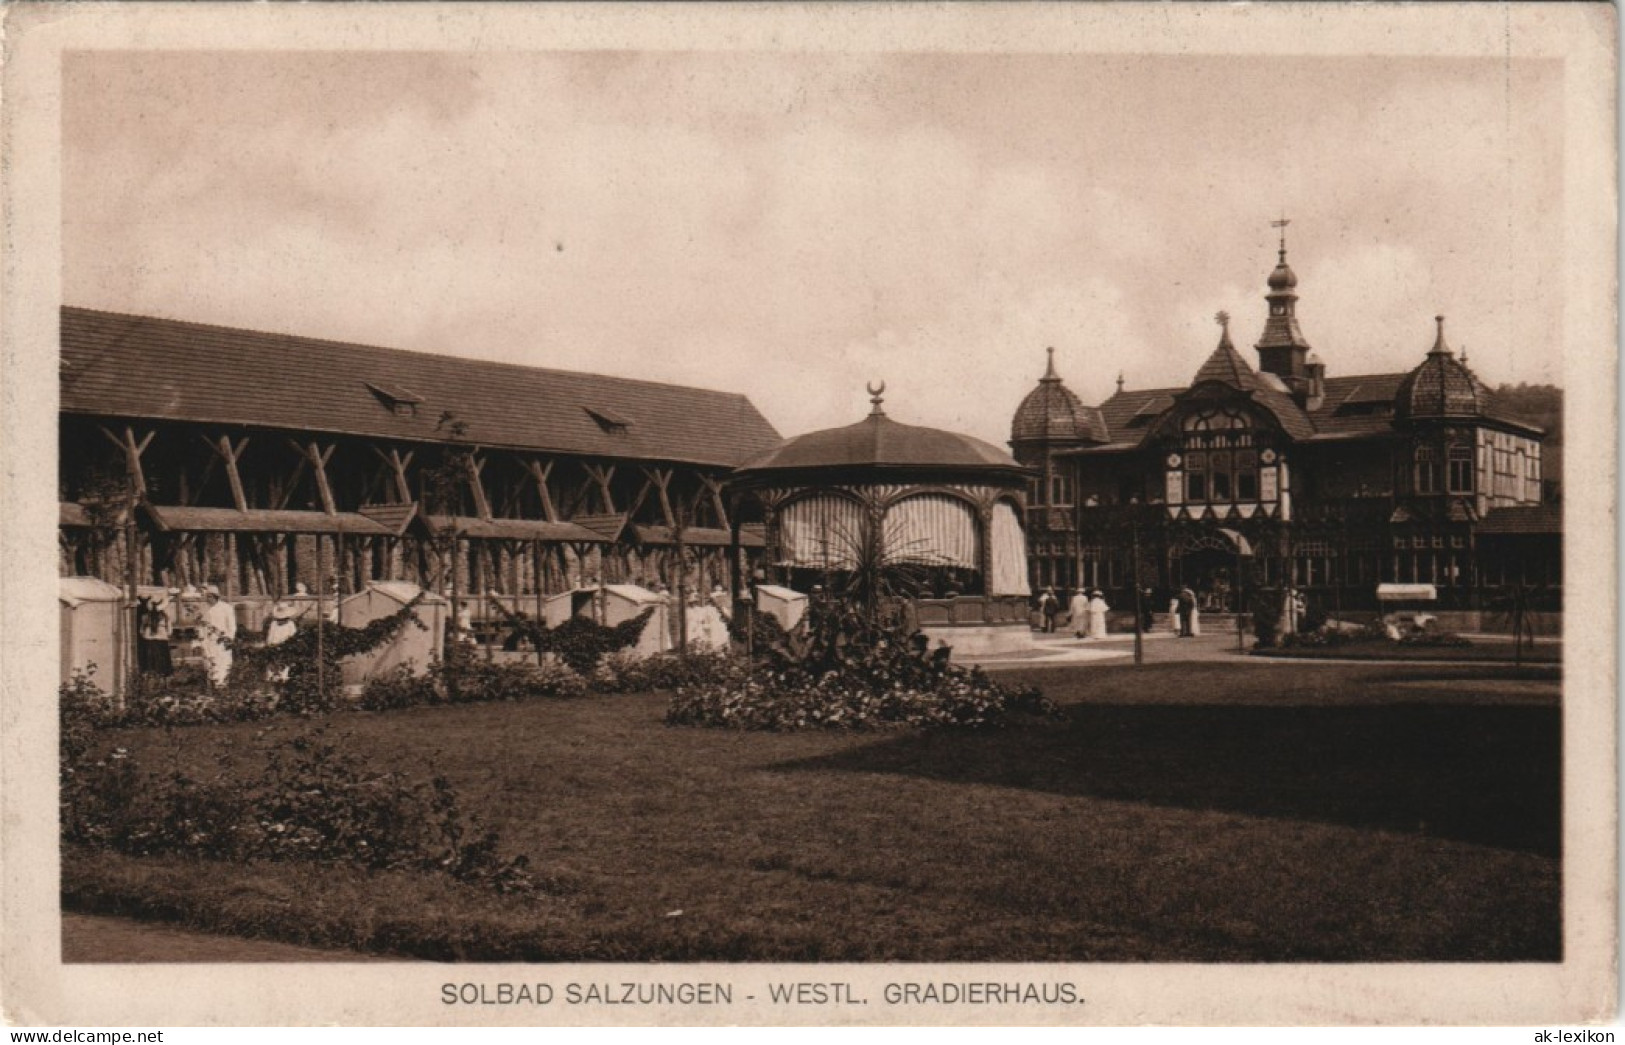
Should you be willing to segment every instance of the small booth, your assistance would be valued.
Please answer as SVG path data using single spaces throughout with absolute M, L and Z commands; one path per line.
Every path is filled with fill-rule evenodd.
M 807 610 L 808 596 L 789 588 L 777 585 L 759 584 L 755 587 L 757 611 L 773 617 L 786 632 L 792 631 L 800 624 Z
M 654 612 L 632 651 L 645 657 L 669 649 L 668 598 L 638 585 L 611 584 L 603 586 L 602 623 L 611 627 L 635 618 L 652 607 Z
M 1404 634 L 1424 630 L 1437 619 L 1434 609 L 1437 598 L 1437 590 L 1434 584 L 1418 583 L 1382 583 L 1377 586 L 1376 596 L 1380 607 L 1384 624 L 1390 631 L 1390 637 L 1397 638 Z
M 542 619 L 547 629 L 556 628 L 571 618 L 577 616 L 583 616 L 596 621 L 598 614 L 596 606 L 598 589 L 584 587 L 543 597 Z
M 339 616 L 345 627 L 358 628 L 398 612 L 421 594 L 422 599 L 413 611 L 413 616 L 422 628 L 409 623 L 399 631 L 392 641 L 367 653 L 346 659 L 341 667 L 345 684 L 355 684 L 408 663 L 414 675 L 425 674 L 442 647 L 450 604 L 442 597 L 406 581 L 377 581 L 368 584 L 364 590 L 343 599 L 339 605 Z M 315 626 L 312 620 L 300 622 L 301 629 Z
M 94 682 L 99 688 L 116 696 L 121 681 L 119 667 L 124 627 L 122 620 L 123 592 L 117 587 L 92 577 L 60 577 L 59 592 L 61 654 L 61 682 L 69 682 L 77 671 L 87 673 L 94 667 Z

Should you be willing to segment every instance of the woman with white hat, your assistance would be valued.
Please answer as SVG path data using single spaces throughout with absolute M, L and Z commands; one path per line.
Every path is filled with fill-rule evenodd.
M 293 604 L 285 599 L 279 598 L 271 608 L 269 622 L 266 629 L 265 643 L 267 647 L 277 646 L 291 638 L 297 633 L 297 611 Z M 272 681 L 286 682 L 290 673 L 287 667 L 269 672 Z
M 1106 617 L 1109 607 L 1101 591 L 1097 589 L 1092 592 L 1088 605 L 1088 634 L 1091 639 L 1105 639 L 1107 635 Z

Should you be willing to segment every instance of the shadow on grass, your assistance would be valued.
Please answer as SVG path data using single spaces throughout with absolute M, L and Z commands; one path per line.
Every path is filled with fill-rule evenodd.
M 1171 807 L 1310 821 L 1438 837 L 1554 857 L 1560 852 L 1561 720 L 1557 707 L 1406 704 L 1357 707 L 1286 707 L 1093 704 L 1068 707 L 1061 725 L 978 733 L 942 731 L 904 736 L 821 757 L 778 764 L 775 771 L 841 771 L 901 774 L 958 783 L 976 783 Z

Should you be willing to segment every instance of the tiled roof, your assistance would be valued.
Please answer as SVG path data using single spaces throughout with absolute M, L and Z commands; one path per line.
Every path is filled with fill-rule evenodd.
M 780 443 L 779 435 L 744 395 L 617 378 L 65 307 L 61 310 L 62 410 L 73 413 L 207 422 L 440 442 L 435 426 L 448 410 L 467 425 L 466 437 L 477 444 L 548 452 L 730 466 Z
M 455 533 L 460 537 L 527 541 L 536 540 L 555 542 L 602 543 L 604 539 L 591 530 L 571 522 L 553 522 L 538 520 L 504 519 L 485 519 L 463 516 L 425 515 L 422 521 L 431 531 L 441 533 Z
M 1101 442 L 1106 440 L 1105 424 L 1098 409 L 1086 405 L 1054 374 L 1052 369 L 1022 401 L 1012 420 L 1011 441 L 1044 440 L 1055 442 L 1086 440 Z
M 1185 390 L 1178 388 L 1118 391 L 1101 405 L 1100 410 L 1109 435 L 1114 441 L 1132 438 L 1136 443 L 1145 426 L 1133 424 L 1135 418 L 1153 419 L 1173 405 L 1173 396 Z
M 1536 505 L 1495 508 L 1486 514 L 1477 529 L 1477 534 L 1562 534 L 1562 509 L 1560 505 L 1544 505 Z
M 331 533 L 392 536 L 395 532 L 384 524 L 363 514 L 344 512 L 329 514 L 313 511 L 258 509 L 240 511 L 235 509 L 191 506 L 161 506 L 148 504 L 145 510 L 161 530 L 190 532 L 304 533 Z
M 1027 471 L 1005 452 L 973 437 L 937 429 L 898 423 L 878 412 L 853 425 L 817 431 L 790 439 L 743 464 L 739 472 L 865 466 Z
M 692 546 L 728 547 L 732 545 L 732 534 L 728 529 L 699 527 L 689 527 L 684 530 L 684 544 Z M 670 527 L 662 525 L 636 525 L 634 529 L 641 544 L 667 546 L 676 545 L 675 536 Z M 740 536 L 741 547 L 760 548 L 765 546 L 765 534 L 761 531 L 749 531 L 742 525 Z

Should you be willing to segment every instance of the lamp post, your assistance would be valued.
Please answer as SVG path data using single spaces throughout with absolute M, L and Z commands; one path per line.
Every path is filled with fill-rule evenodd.
M 1134 663 L 1137 667 L 1143 664 L 1143 614 L 1139 530 L 1137 520 L 1131 518 L 1132 538 L 1132 579 L 1134 594 Z

